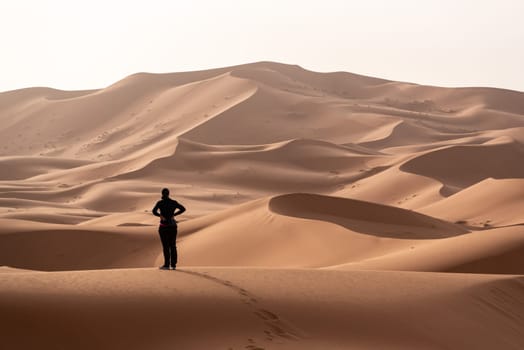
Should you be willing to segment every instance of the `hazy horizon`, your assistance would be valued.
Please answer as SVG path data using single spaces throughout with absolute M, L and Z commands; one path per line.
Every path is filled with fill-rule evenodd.
M 485 86 L 524 91 L 524 73 L 521 67 L 524 54 L 524 26 L 519 18 L 524 11 L 524 3 L 516 0 L 486 1 L 424 1 L 403 0 L 394 2 L 383 0 L 363 1 L 303 1 L 289 0 L 277 4 L 259 1 L 194 1 L 190 3 L 165 1 L 93 2 L 79 4 L 60 0 L 45 1 L 22 0 L 17 2 L 0 4 L 0 29 L 3 33 L 4 51 L 0 68 L 0 91 L 39 86 L 68 90 L 103 88 L 133 73 L 142 72 L 158 73 L 201 70 L 261 61 L 271 61 L 299 65 L 307 69 L 321 72 L 344 71 L 387 79 L 442 86 Z

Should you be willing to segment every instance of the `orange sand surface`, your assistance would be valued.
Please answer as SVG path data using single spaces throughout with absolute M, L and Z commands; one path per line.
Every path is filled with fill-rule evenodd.
M 390 81 L 343 72 L 319 73 L 280 63 L 261 62 L 205 71 L 162 74 L 137 73 L 101 90 L 63 91 L 46 88 L 30 88 L 0 93 L 0 337 L 6 349 L 341 349 L 524 349 L 524 140 L 524 92 L 487 88 L 445 88 Z M 158 271 L 163 260 L 153 208 L 164 186 L 189 210 L 179 217 L 179 271 Z

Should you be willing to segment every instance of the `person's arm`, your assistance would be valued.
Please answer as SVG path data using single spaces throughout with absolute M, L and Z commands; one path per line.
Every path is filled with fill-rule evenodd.
M 176 204 L 177 204 L 176 208 L 175 209 L 174 216 L 180 215 L 181 214 L 186 211 L 186 208 L 184 206 L 177 202 Z M 176 210 L 177 208 L 178 210 L 178 211 Z
M 160 217 L 161 217 L 161 214 L 157 211 L 159 210 L 159 206 L 158 203 L 159 205 L 158 201 L 155 206 L 152 210 L 153 215 Z

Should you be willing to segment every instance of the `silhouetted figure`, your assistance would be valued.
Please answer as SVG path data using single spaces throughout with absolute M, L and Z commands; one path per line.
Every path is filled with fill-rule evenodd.
M 177 238 L 177 223 L 174 217 L 181 214 L 186 211 L 186 208 L 176 201 L 170 198 L 169 197 L 169 189 L 165 188 L 162 191 L 162 199 L 158 201 L 152 211 L 153 214 L 160 217 L 159 232 L 160 237 L 163 248 L 164 260 L 164 265 L 159 268 L 162 269 L 169 269 L 170 265 L 172 269 L 176 269 L 177 259 L 176 236 Z

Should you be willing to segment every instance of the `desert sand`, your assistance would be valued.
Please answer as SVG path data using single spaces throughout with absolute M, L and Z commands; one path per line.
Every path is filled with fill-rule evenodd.
M 373 78 L 344 72 L 320 73 L 270 61 L 203 71 L 163 74 L 138 73 L 101 90 L 63 91 L 42 87 L 0 92 L 0 339 L 6 349 L 370 349 L 524 349 L 524 121 L 524 92 L 490 88 L 445 88 Z M 189 210 L 179 218 L 178 271 L 158 271 L 163 258 L 152 209 L 164 186 Z

